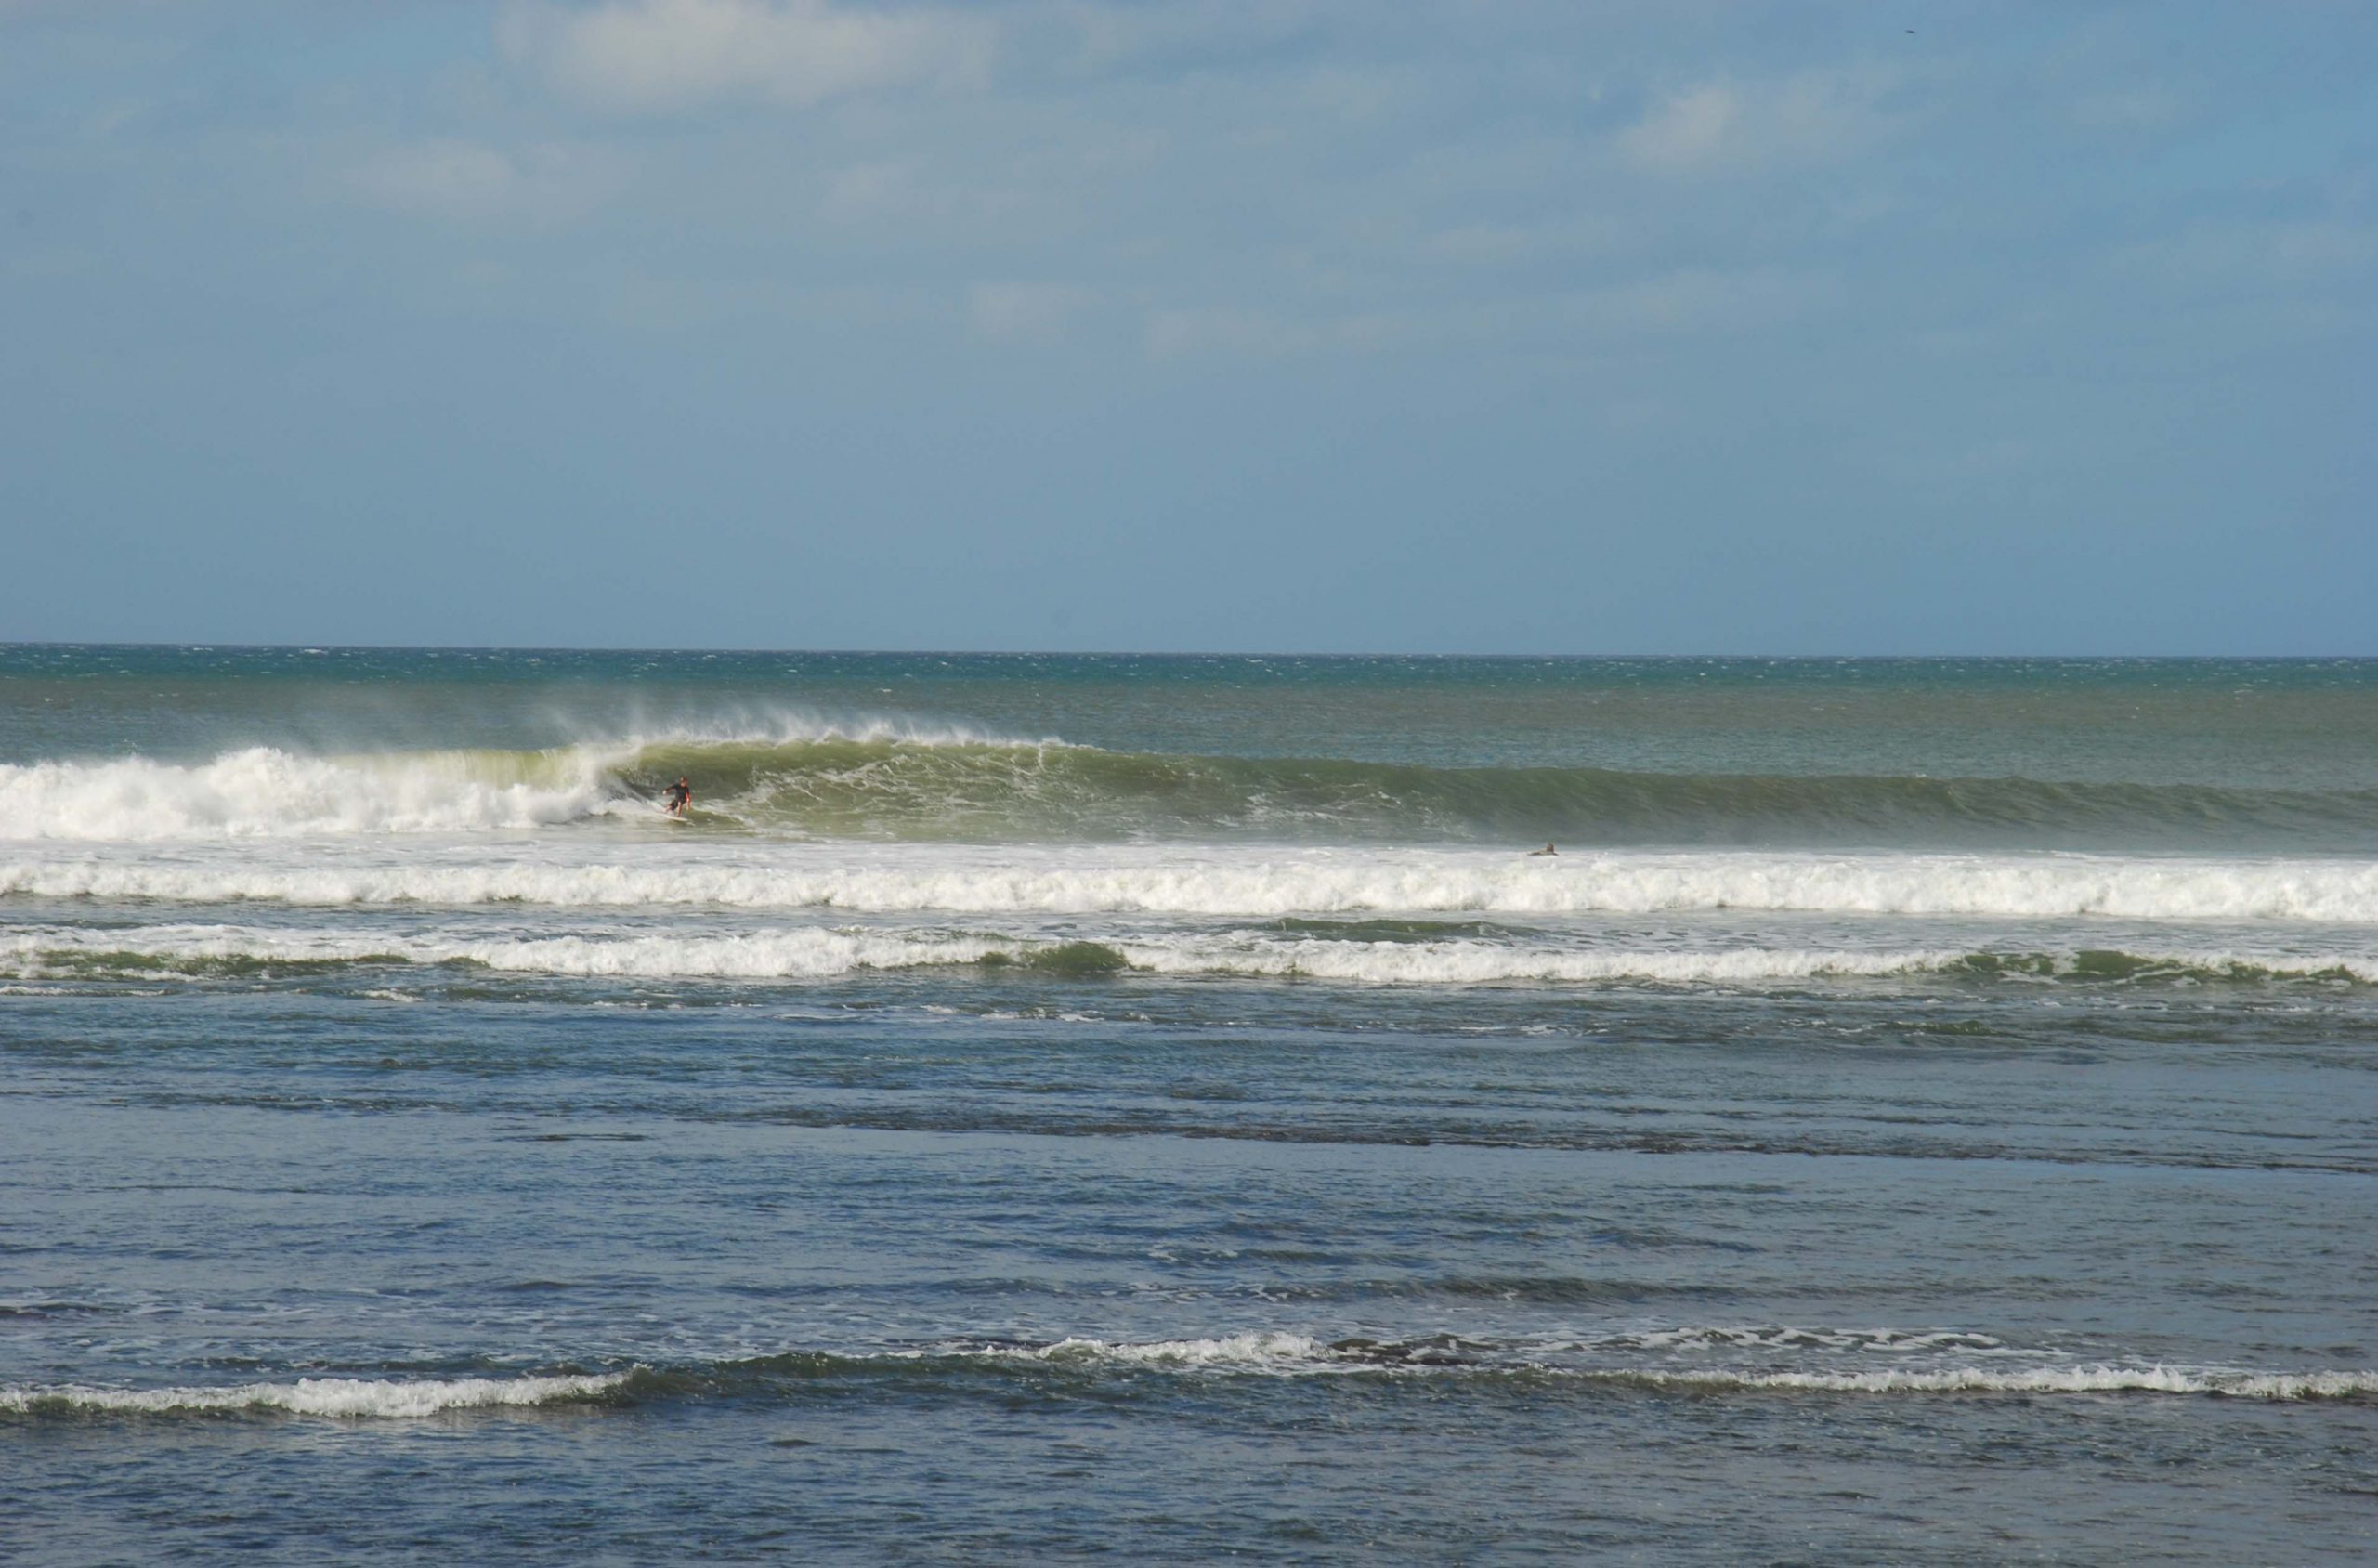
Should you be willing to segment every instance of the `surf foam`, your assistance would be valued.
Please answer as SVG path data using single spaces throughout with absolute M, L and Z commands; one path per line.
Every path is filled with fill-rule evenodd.
M 2378 1371 L 2270 1372 L 2176 1367 L 2097 1365 L 2015 1370 L 1969 1367 L 1848 1372 L 1666 1372 L 1652 1371 L 1600 1374 L 1612 1379 L 1713 1392 L 1781 1390 L 1836 1393 L 1897 1394 L 1951 1393 L 2022 1394 L 2150 1393 L 2172 1395 L 2206 1395 L 2280 1402 L 2366 1397 L 2378 1393 Z
M 2230 1368 L 2105 1365 L 2033 1367 L 1961 1365 L 1842 1371 L 1695 1369 L 1575 1365 L 1544 1359 L 1580 1346 L 1500 1347 L 1455 1341 L 1416 1347 L 1355 1341 L 1327 1342 L 1291 1333 L 1251 1332 L 1209 1339 L 1139 1343 L 1073 1338 L 1044 1346 L 958 1346 L 940 1352 L 986 1361 L 1078 1366 L 1156 1367 L 1291 1376 L 1386 1371 L 1417 1375 L 1544 1376 L 1579 1381 L 1721 1392 L 1796 1392 L 1886 1395 L 1961 1394 L 2043 1395 L 2136 1393 L 2292 1402 L 2378 1396 L 2378 1370 L 2267 1371 Z M 1941 1349 L 1967 1338 L 1981 1339 L 1984 1352 L 1997 1345 L 1986 1336 L 1896 1336 L 1886 1334 L 1847 1337 L 1879 1341 L 1862 1348 Z M 1679 1344 L 1723 1342 L 1718 1331 L 1687 1330 Z M 1617 1336 L 1589 1348 L 1627 1348 L 1630 1337 Z
M 599 757 L 571 749 L 540 753 L 456 751 L 339 759 L 306 757 L 268 747 L 231 751 L 201 764 L 177 765 L 137 758 L 100 763 L 0 765 L 0 832 L 13 839 L 130 842 L 456 831 L 537 828 L 582 817 L 604 807 L 607 792 Z
M 2378 985 L 2378 955 L 2319 956 L 2233 952 L 2000 952 L 1946 948 L 1849 949 L 1744 947 L 1692 950 L 1631 948 L 1574 949 L 1475 941 L 1366 942 L 1241 935 L 1074 940 L 974 934 L 896 933 L 810 926 L 725 934 L 485 938 L 466 935 L 279 931 L 222 925 L 28 931 L 0 940 L 0 971 L 27 980 L 80 975 L 153 976 L 279 965 L 473 965 L 498 972 L 594 979 L 817 981 L 869 971 L 1011 963 L 1079 976 L 1129 969 L 1169 975 L 1325 980 L 1366 985 L 1470 985 L 1516 982 L 1752 985 L 1916 974 L 1960 974 L 1977 978 L 2267 982 L 2319 979 Z
M 167 899 L 198 904 L 252 900 L 314 906 L 420 903 L 458 907 L 509 902 L 571 908 L 679 906 L 847 909 L 855 912 L 1097 913 L 1280 916 L 1393 913 L 1654 914 L 1711 910 L 2045 918 L 2091 917 L 2378 923 L 2378 864 L 2296 859 L 2159 859 L 2056 856 L 1788 855 L 1744 852 L 1584 855 L 1552 860 L 1456 851 L 1315 852 L 1293 856 L 1202 851 L 835 849 L 753 844 L 730 853 L 681 845 L 601 863 L 448 857 L 359 863 L 330 847 L 291 865 L 244 856 L 235 864 L 186 850 L 176 856 L 19 855 L 0 861 L 0 895 Z
M 531 1406 L 592 1398 L 621 1384 L 630 1373 L 490 1379 L 402 1380 L 323 1378 L 216 1387 L 129 1389 L 75 1385 L 0 1387 L 0 1410 L 18 1413 L 119 1412 L 141 1413 L 266 1411 L 356 1418 L 416 1418 L 464 1409 Z

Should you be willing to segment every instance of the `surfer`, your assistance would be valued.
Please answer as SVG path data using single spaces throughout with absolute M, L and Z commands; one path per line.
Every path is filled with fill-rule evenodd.
M 693 792 L 686 777 L 681 776 L 677 781 L 666 791 L 664 795 L 665 803 L 664 809 L 669 815 L 682 817 L 689 806 Z
M 1559 852 L 1553 843 L 1548 843 L 1541 849 L 1528 852 L 1529 857 L 1557 856 Z

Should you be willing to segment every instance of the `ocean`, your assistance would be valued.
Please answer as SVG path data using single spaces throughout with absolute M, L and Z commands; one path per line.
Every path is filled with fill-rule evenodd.
M 2378 661 L 1603 660 L 790 654 L 18 646 L 0 648 L 0 1556 L 11 1561 L 920 1560 L 2294 1562 L 2368 1561 L 2378 1533 Z M 682 823 L 655 804 L 680 774 L 695 792 Z

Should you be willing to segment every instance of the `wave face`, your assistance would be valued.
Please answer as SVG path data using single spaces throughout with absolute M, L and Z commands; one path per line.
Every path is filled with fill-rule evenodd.
M 2076 847 L 2378 846 L 2378 790 L 2317 791 L 1996 778 L 1629 772 L 1593 767 L 1443 767 L 1362 761 L 1129 752 L 881 724 L 795 734 L 634 738 L 532 751 L 477 750 L 319 756 L 253 747 L 186 765 L 143 759 L 0 765 L 0 817 L 10 838 L 131 842 L 539 829 L 596 817 L 646 815 L 664 782 L 685 774 L 698 790 L 693 826 L 822 840 L 1052 843 L 1255 839 L 1318 843 L 1526 843 Z

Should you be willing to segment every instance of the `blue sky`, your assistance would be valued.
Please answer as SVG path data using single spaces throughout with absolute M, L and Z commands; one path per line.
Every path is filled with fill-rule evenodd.
M 942 7 L 804 0 L 0 1 L 0 638 L 769 647 L 1785 653 L 2378 653 L 2378 7 L 2363 4 L 1640 3 L 1025 0 Z

